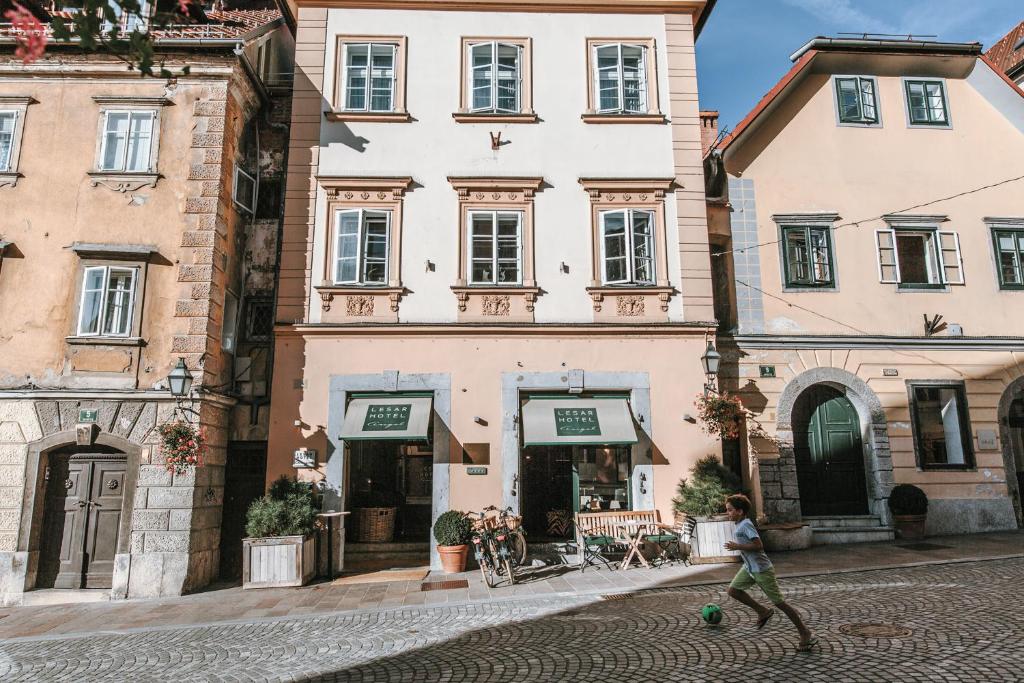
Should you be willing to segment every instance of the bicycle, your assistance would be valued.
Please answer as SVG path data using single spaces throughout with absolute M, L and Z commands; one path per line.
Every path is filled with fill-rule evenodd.
M 527 549 L 525 531 L 522 526 L 522 517 L 512 514 L 512 508 L 508 507 L 499 512 L 499 521 L 506 534 L 511 563 L 514 569 L 520 566 L 524 566 L 526 562 Z
M 499 527 L 500 521 L 499 517 L 487 514 L 497 509 L 492 506 L 477 514 L 477 519 L 472 517 L 473 513 L 466 514 L 473 522 L 473 539 L 474 555 L 486 585 L 493 588 L 500 582 L 499 576 L 504 575 L 509 578 L 510 584 L 514 584 L 514 575 L 511 563 L 511 555 L 507 546 L 507 537 Z

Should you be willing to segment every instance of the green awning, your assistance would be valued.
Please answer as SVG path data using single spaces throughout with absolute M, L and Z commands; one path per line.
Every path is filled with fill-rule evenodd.
M 355 398 L 350 401 L 345 415 L 341 436 L 342 440 L 399 440 L 406 441 L 427 440 L 432 410 L 432 398 L 421 396 L 380 396 L 382 397 Z
M 616 445 L 637 443 L 638 439 L 629 406 L 625 398 L 589 399 L 557 398 L 537 398 L 528 400 L 522 407 L 522 417 L 524 445 Z

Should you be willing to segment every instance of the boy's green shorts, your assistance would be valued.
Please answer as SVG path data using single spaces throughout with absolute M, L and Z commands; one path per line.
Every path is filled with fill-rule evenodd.
M 744 565 L 736 574 L 729 587 L 739 590 L 746 590 L 757 584 L 769 600 L 776 605 L 785 601 L 778 585 L 775 573 L 773 568 L 762 572 L 750 573 Z

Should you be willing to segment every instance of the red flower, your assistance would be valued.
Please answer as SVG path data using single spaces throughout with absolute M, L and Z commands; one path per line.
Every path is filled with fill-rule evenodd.
M 15 39 L 17 47 L 14 55 L 26 64 L 30 64 L 43 56 L 47 42 L 47 35 L 46 30 L 38 19 L 22 5 L 15 2 L 13 8 L 4 13 L 4 17 L 12 24 L 12 28 L 15 33 Z

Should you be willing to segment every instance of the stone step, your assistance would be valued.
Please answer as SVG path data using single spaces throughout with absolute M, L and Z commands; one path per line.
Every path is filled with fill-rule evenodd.
M 345 546 L 346 555 L 357 554 L 402 553 L 409 552 L 427 554 L 430 552 L 430 547 L 427 543 L 419 542 L 397 542 L 375 543 L 359 543 L 346 541 Z
M 813 527 L 818 528 L 855 527 L 881 527 L 881 521 L 878 516 L 868 515 L 852 515 L 840 516 L 804 516 L 802 520 Z
M 891 541 L 895 539 L 895 532 L 893 528 L 880 526 L 874 527 L 812 527 L 813 537 L 812 541 L 813 545 L 829 545 Z

